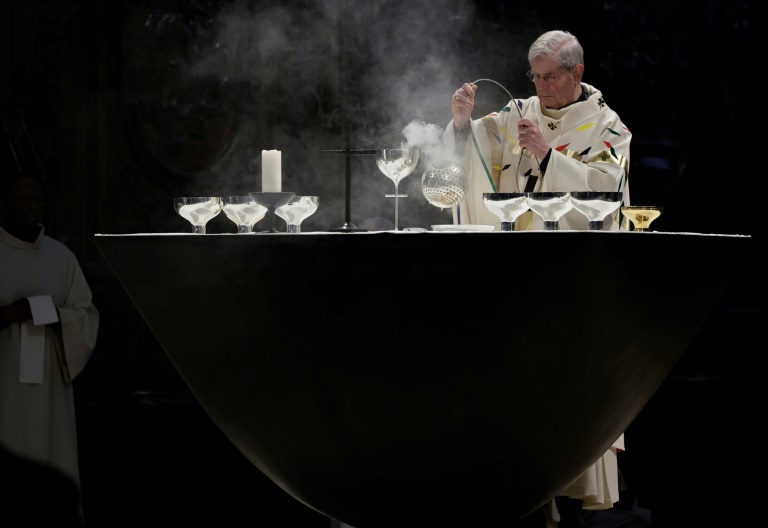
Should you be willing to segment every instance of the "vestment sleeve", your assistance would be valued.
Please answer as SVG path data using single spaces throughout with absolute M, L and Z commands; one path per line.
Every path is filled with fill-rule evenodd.
M 454 211 L 454 223 L 493 225 L 498 229 L 500 228 L 500 219 L 483 205 L 483 193 L 499 192 L 501 169 L 497 161 L 501 155 L 500 151 L 501 145 L 499 131 L 504 129 L 509 114 L 506 110 L 500 113 L 492 113 L 481 118 L 470 121 L 470 134 L 457 159 L 470 176 L 470 182 L 465 197 Z M 448 138 L 444 138 L 444 142 L 451 153 L 454 146 L 452 129 Z
M 54 339 L 58 360 L 65 378 L 69 383 L 82 371 L 95 348 L 99 324 L 99 315 L 98 311 L 92 302 L 92 293 L 80 266 L 73 257 L 69 271 L 69 281 L 66 299 L 63 305 L 57 307 L 61 324 L 61 340 Z

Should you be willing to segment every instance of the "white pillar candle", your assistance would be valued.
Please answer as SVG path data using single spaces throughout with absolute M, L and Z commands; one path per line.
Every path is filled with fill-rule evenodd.
M 281 192 L 281 152 L 278 150 L 262 150 L 262 192 Z

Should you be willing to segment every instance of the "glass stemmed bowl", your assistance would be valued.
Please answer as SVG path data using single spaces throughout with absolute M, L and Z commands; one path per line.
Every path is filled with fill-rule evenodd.
M 544 226 L 545 230 L 559 230 L 559 219 L 574 207 L 574 205 L 570 198 L 570 192 L 530 192 L 525 193 L 528 206 L 532 210 L 544 220 Z
M 197 234 L 206 234 L 206 224 L 220 213 L 222 209 L 222 202 L 220 197 L 176 197 L 173 199 L 176 212 L 183 218 L 190 222 L 193 227 L 193 232 Z
M 517 218 L 530 209 L 528 203 L 525 193 L 519 192 L 513 193 L 483 193 L 483 202 L 486 208 L 497 216 L 501 222 L 501 231 L 514 231 Z
M 254 225 L 265 216 L 267 212 L 267 208 L 257 203 L 248 195 L 222 196 L 222 208 L 226 216 L 234 223 L 238 226 L 238 234 L 251 233 Z
M 303 220 L 315 213 L 319 204 L 319 196 L 306 196 L 296 195 L 287 203 L 277 208 L 275 213 L 287 223 L 287 233 L 301 233 L 301 224 Z
M 657 206 L 624 206 L 621 210 L 624 215 L 630 220 L 633 225 L 633 231 L 642 232 L 650 231 L 650 223 L 661 215 L 664 208 Z
M 583 214 L 588 220 L 588 230 L 602 230 L 605 217 L 617 211 L 621 204 L 623 197 L 623 192 L 613 192 L 585 191 L 583 192 L 571 192 L 571 199 L 574 208 Z
M 382 173 L 394 182 L 395 192 L 393 195 L 386 194 L 385 197 L 395 197 L 395 219 L 394 224 L 395 230 L 399 230 L 398 213 L 398 201 L 399 197 L 408 197 L 398 193 L 399 182 L 414 170 L 418 162 L 420 151 L 419 147 L 410 147 L 412 148 L 389 149 L 376 149 L 375 152 L 377 166 Z

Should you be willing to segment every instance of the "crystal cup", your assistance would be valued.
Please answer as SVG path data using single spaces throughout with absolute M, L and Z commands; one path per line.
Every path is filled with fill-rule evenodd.
M 220 213 L 222 209 L 222 202 L 220 197 L 176 197 L 174 200 L 174 207 L 177 213 L 183 218 L 190 222 L 193 227 L 193 232 L 197 234 L 206 234 L 206 224 Z
M 223 210 L 227 217 L 238 226 L 238 234 L 251 233 L 254 225 L 265 216 L 267 212 L 267 208 L 257 203 L 248 195 L 222 196 Z
M 300 233 L 302 221 L 313 214 L 317 210 L 319 203 L 319 196 L 294 196 L 288 203 L 279 207 L 275 211 L 276 215 L 283 219 L 287 223 L 287 233 Z

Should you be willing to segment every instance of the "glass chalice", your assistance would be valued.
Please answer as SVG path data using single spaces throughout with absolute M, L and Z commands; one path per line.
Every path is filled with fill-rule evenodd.
M 287 223 L 287 233 L 301 233 L 301 224 L 303 220 L 315 213 L 319 204 L 319 196 L 294 196 L 288 203 L 279 207 L 275 210 L 276 215 L 283 219 Z
M 381 172 L 394 182 L 395 192 L 393 195 L 388 194 L 384 197 L 395 197 L 395 215 L 394 226 L 396 231 L 399 230 L 398 215 L 398 201 L 399 197 L 408 197 L 398 193 L 399 182 L 414 170 L 418 162 L 420 151 L 419 147 L 413 147 L 404 149 L 376 149 L 375 153 L 377 166 Z
M 222 209 L 222 202 L 220 197 L 177 197 L 173 199 L 176 212 L 183 218 L 190 222 L 193 227 L 194 234 L 206 234 L 206 224 L 220 213 Z
M 529 192 L 525 194 L 528 207 L 532 210 L 544 220 L 544 226 L 545 230 L 559 230 L 558 222 L 560 218 L 574 207 L 574 205 L 570 198 L 570 192 Z
M 254 225 L 265 216 L 267 212 L 267 208 L 257 203 L 248 195 L 222 196 L 222 208 L 227 217 L 238 226 L 238 234 L 247 233 L 251 233 Z
M 517 218 L 530 209 L 528 203 L 525 193 L 519 192 L 513 193 L 483 193 L 483 202 L 486 208 L 497 216 L 501 221 L 501 231 L 514 231 Z
M 605 217 L 619 209 L 623 196 L 623 192 L 610 192 L 586 191 L 584 192 L 571 192 L 571 199 L 574 208 L 583 214 L 588 220 L 588 230 L 602 230 Z
M 658 206 L 624 206 L 621 210 L 624 215 L 630 220 L 633 225 L 633 231 L 642 232 L 646 232 L 650 231 L 650 224 L 663 213 L 663 208 Z

